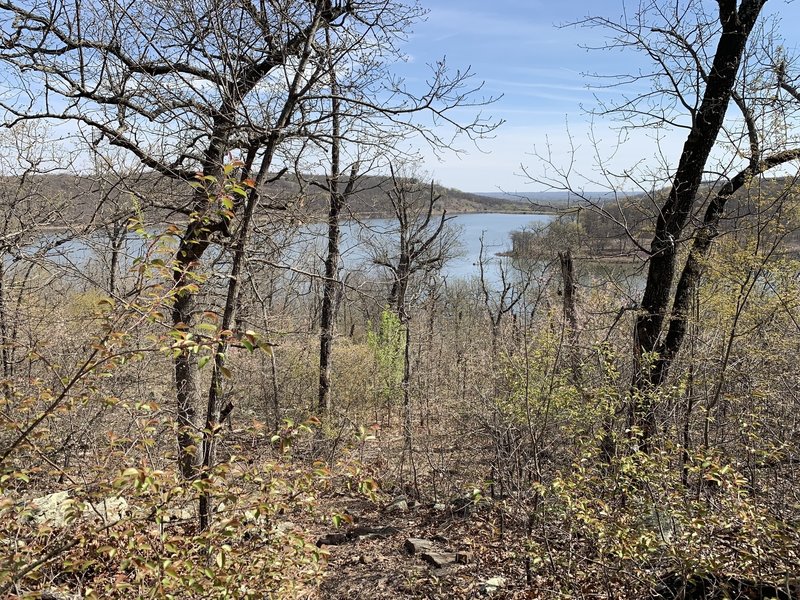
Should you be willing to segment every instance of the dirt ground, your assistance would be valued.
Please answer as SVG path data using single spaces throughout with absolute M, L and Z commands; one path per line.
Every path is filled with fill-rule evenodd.
M 329 553 L 326 574 L 316 596 L 320 599 L 372 599 L 405 598 L 454 599 L 469 598 L 536 598 L 533 588 L 527 585 L 524 551 L 500 525 L 496 510 L 488 506 L 471 507 L 467 514 L 449 507 L 409 503 L 407 509 L 373 504 L 363 498 L 331 497 L 329 509 L 352 518 L 353 523 L 338 529 L 320 526 L 316 532 L 320 538 L 330 535 L 353 533 L 346 541 L 323 546 Z M 406 549 L 406 542 L 410 537 L 430 541 L 434 552 L 458 553 L 461 564 L 455 563 L 439 568 L 427 562 L 420 553 L 412 554 Z M 378 534 L 356 535 L 371 530 Z M 490 583 L 502 583 L 495 587 Z

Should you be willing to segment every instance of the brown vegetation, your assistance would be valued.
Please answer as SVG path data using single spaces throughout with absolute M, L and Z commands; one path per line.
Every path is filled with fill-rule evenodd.
M 395 135 L 415 133 L 443 151 L 446 137 L 406 116 L 431 113 L 470 138 L 492 132 L 495 122 L 452 120 L 453 110 L 480 103 L 467 75 L 435 65 L 429 90 L 414 96 L 388 75 L 389 52 L 418 15 L 414 6 L 366 1 L 257 3 L 235 1 L 198 14 L 195 4 L 73 2 L 70 7 L 0 3 L 4 36 L 0 59 L 22 86 L 2 143 L 18 153 L 0 187 L 5 226 L 0 239 L 0 331 L 3 367 L 0 394 L 0 595 L 12 597 L 153 598 L 371 597 L 668 598 L 797 597 L 800 562 L 798 375 L 795 357 L 800 338 L 800 262 L 792 251 L 800 220 L 793 181 L 763 178 L 765 170 L 793 159 L 791 135 L 754 128 L 757 116 L 794 107 L 790 64 L 753 58 L 748 41 L 763 1 L 720 2 L 713 16 L 698 10 L 689 21 L 643 6 L 633 22 L 588 21 L 611 27 L 620 45 L 648 45 L 669 75 L 677 66 L 696 77 L 656 78 L 693 116 L 683 156 L 665 192 L 585 201 L 575 218 L 514 240 L 525 259 L 492 264 L 483 251 L 473 279 L 443 277 L 455 234 L 448 228 L 446 190 L 398 172 L 410 157 L 393 149 Z M 360 271 L 342 275 L 339 217 L 371 207 L 378 197 L 395 228 L 365 240 L 372 261 Z M 46 118 L 79 122 L 96 134 L 83 149 L 95 162 L 90 176 L 51 175 L 79 165 L 47 152 Z M 700 182 L 720 130 L 747 144 L 733 153 L 745 161 L 705 187 Z M 302 240 L 302 207 L 328 216 L 325 255 Z M 590 263 L 585 255 L 612 250 L 643 260 L 638 275 L 610 277 L 611 262 Z M 327 175 L 287 185 L 287 174 L 314 160 Z M 398 105 L 365 95 L 379 81 Z M 729 101 L 742 110 L 741 122 L 723 119 Z M 38 93 L 56 96 L 61 104 L 37 104 Z M 649 94 L 617 108 L 625 116 Z M 603 228 L 621 226 L 621 243 Z

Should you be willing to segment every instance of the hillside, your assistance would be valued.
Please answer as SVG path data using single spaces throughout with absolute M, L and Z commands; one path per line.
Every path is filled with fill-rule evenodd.
M 324 177 L 318 176 L 302 176 L 302 180 L 287 176 L 269 185 L 265 193 L 275 199 L 276 203 L 303 208 L 306 213 L 312 215 L 323 215 L 327 210 L 327 195 Z M 434 184 L 434 193 L 441 198 L 437 204 L 439 211 L 443 209 L 450 213 L 472 213 L 493 212 L 526 213 L 533 212 L 530 206 L 508 198 L 499 198 L 481 194 L 471 193 Z M 392 186 L 391 179 L 383 176 L 361 176 L 355 186 L 355 192 L 348 202 L 350 211 L 357 216 L 388 216 L 392 210 L 388 194 Z M 430 190 L 425 183 L 410 182 L 406 179 L 405 183 L 412 183 L 414 188 L 420 190 L 415 196 L 421 200 L 427 198 Z M 348 184 L 346 179 L 341 182 L 341 190 Z
M 141 210 L 146 220 L 153 222 L 168 220 L 190 208 L 192 189 L 184 182 L 171 180 L 153 173 L 146 173 L 124 179 L 114 176 L 98 179 L 93 177 L 68 174 L 52 174 L 32 176 L 22 181 L 18 178 L 6 177 L 1 180 L 0 201 L 13 206 L 24 200 L 35 203 L 41 209 L 52 213 L 50 221 L 54 225 L 64 222 L 87 222 L 100 213 L 107 215 L 128 213 Z M 266 208 L 289 209 L 307 219 L 323 218 L 327 211 L 327 193 L 324 188 L 324 178 L 317 176 L 307 176 L 300 180 L 286 176 L 263 187 L 262 195 Z M 451 213 L 513 212 L 518 213 L 534 212 L 529 205 L 511 200 L 464 192 L 457 189 L 434 185 L 434 193 L 441 197 L 437 207 Z M 385 177 L 369 176 L 360 178 L 354 194 L 349 201 L 349 213 L 359 217 L 388 216 L 391 210 L 388 194 L 392 182 Z M 427 189 L 417 197 L 427 197 Z

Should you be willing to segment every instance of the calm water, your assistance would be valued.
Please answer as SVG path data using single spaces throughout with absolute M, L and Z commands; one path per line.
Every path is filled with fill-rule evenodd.
M 447 224 L 456 230 L 458 245 L 454 257 L 445 264 L 442 275 L 451 278 L 468 278 L 479 274 L 478 265 L 482 235 L 484 240 L 484 255 L 489 264 L 486 270 L 487 279 L 494 281 L 497 270 L 496 265 L 500 258 L 497 253 L 509 250 L 511 246 L 510 234 L 514 231 L 537 224 L 544 224 L 552 220 L 553 216 L 495 213 L 456 215 Z M 363 242 L 366 238 L 378 238 L 389 247 L 396 228 L 395 221 L 388 219 L 371 219 L 361 223 L 352 220 L 342 226 L 342 245 L 343 269 L 355 271 L 372 269 L 371 255 Z M 283 264 L 305 270 L 318 270 L 325 255 L 327 226 L 321 223 L 302 226 L 287 238 L 292 248 L 274 259 Z M 40 239 L 41 245 L 27 248 L 31 255 L 39 251 L 61 263 L 70 263 L 78 269 L 94 264 L 102 269 L 104 261 L 102 257 L 108 252 L 107 241 L 98 236 L 88 240 L 73 239 L 48 250 L 42 250 L 56 242 L 57 236 Z M 141 239 L 132 234 L 124 245 L 122 253 L 127 257 L 120 262 L 122 268 L 145 250 Z
M 442 275 L 449 278 L 468 278 L 479 274 L 478 263 L 483 235 L 484 258 L 489 264 L 486 270 L 487 278 L 495 280 L 496 264 L 500 259 L 496 254 L 511 249 L 510 235 L 513 231 L 534 225 L 548 223 L 553 217 L 548 215 L 485 213 L 457 215 L 448 220 L 448 226 L 454 229 L 459 240 L 453 256 L 444 266 Z M 343 225 L 341 243 L 344 269 L 353 271 L 371 269 L 371 254 L 363 240 L 378 239 L 391 244 L 391 239 L 396 235 L 396 223 L 390 219 L 370 219 L 363 222 L 350 221 Z M 322 224 L 306 226 L 306 245 L 300 244 L 290 260 L 301 260 L 313 253 L 321 259 L 324 255 L 326 226 Z
M 553 217 L 549 215 L 530 215 L 488 213 L 460 215 L 454 217 L 451 223 L 462 231 L 459 236 L 462 254 L 449 263 L 445 265 L 444 274 L 453 277 L 467 278 L 479 273 L 477 265 L 480 253 L 480 239 L 483 234 L 484 241 L 485 256 L 497 261 L 496 253 L 511 249 L 511 243 L 510 235 L 513 231 L 538 224 L 545 224 L 551 221 Z

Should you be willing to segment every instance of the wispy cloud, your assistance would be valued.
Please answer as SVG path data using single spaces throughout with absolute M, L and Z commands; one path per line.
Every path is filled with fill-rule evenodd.
M 540 38 L 544 34 L 551 34 L 555 31 L 553 25 L 549 23 L 536 23 L 504 16 L 493 12 L 468 10 L 448 7 L 433 7 L 429 13 L 428 22 L 447 37 L 458 36 L 471 36 L 485 42 L 489 38 L 501 37 L 507 40 L 511 38 L 524 38 L 529 39 L 531 35 Z

